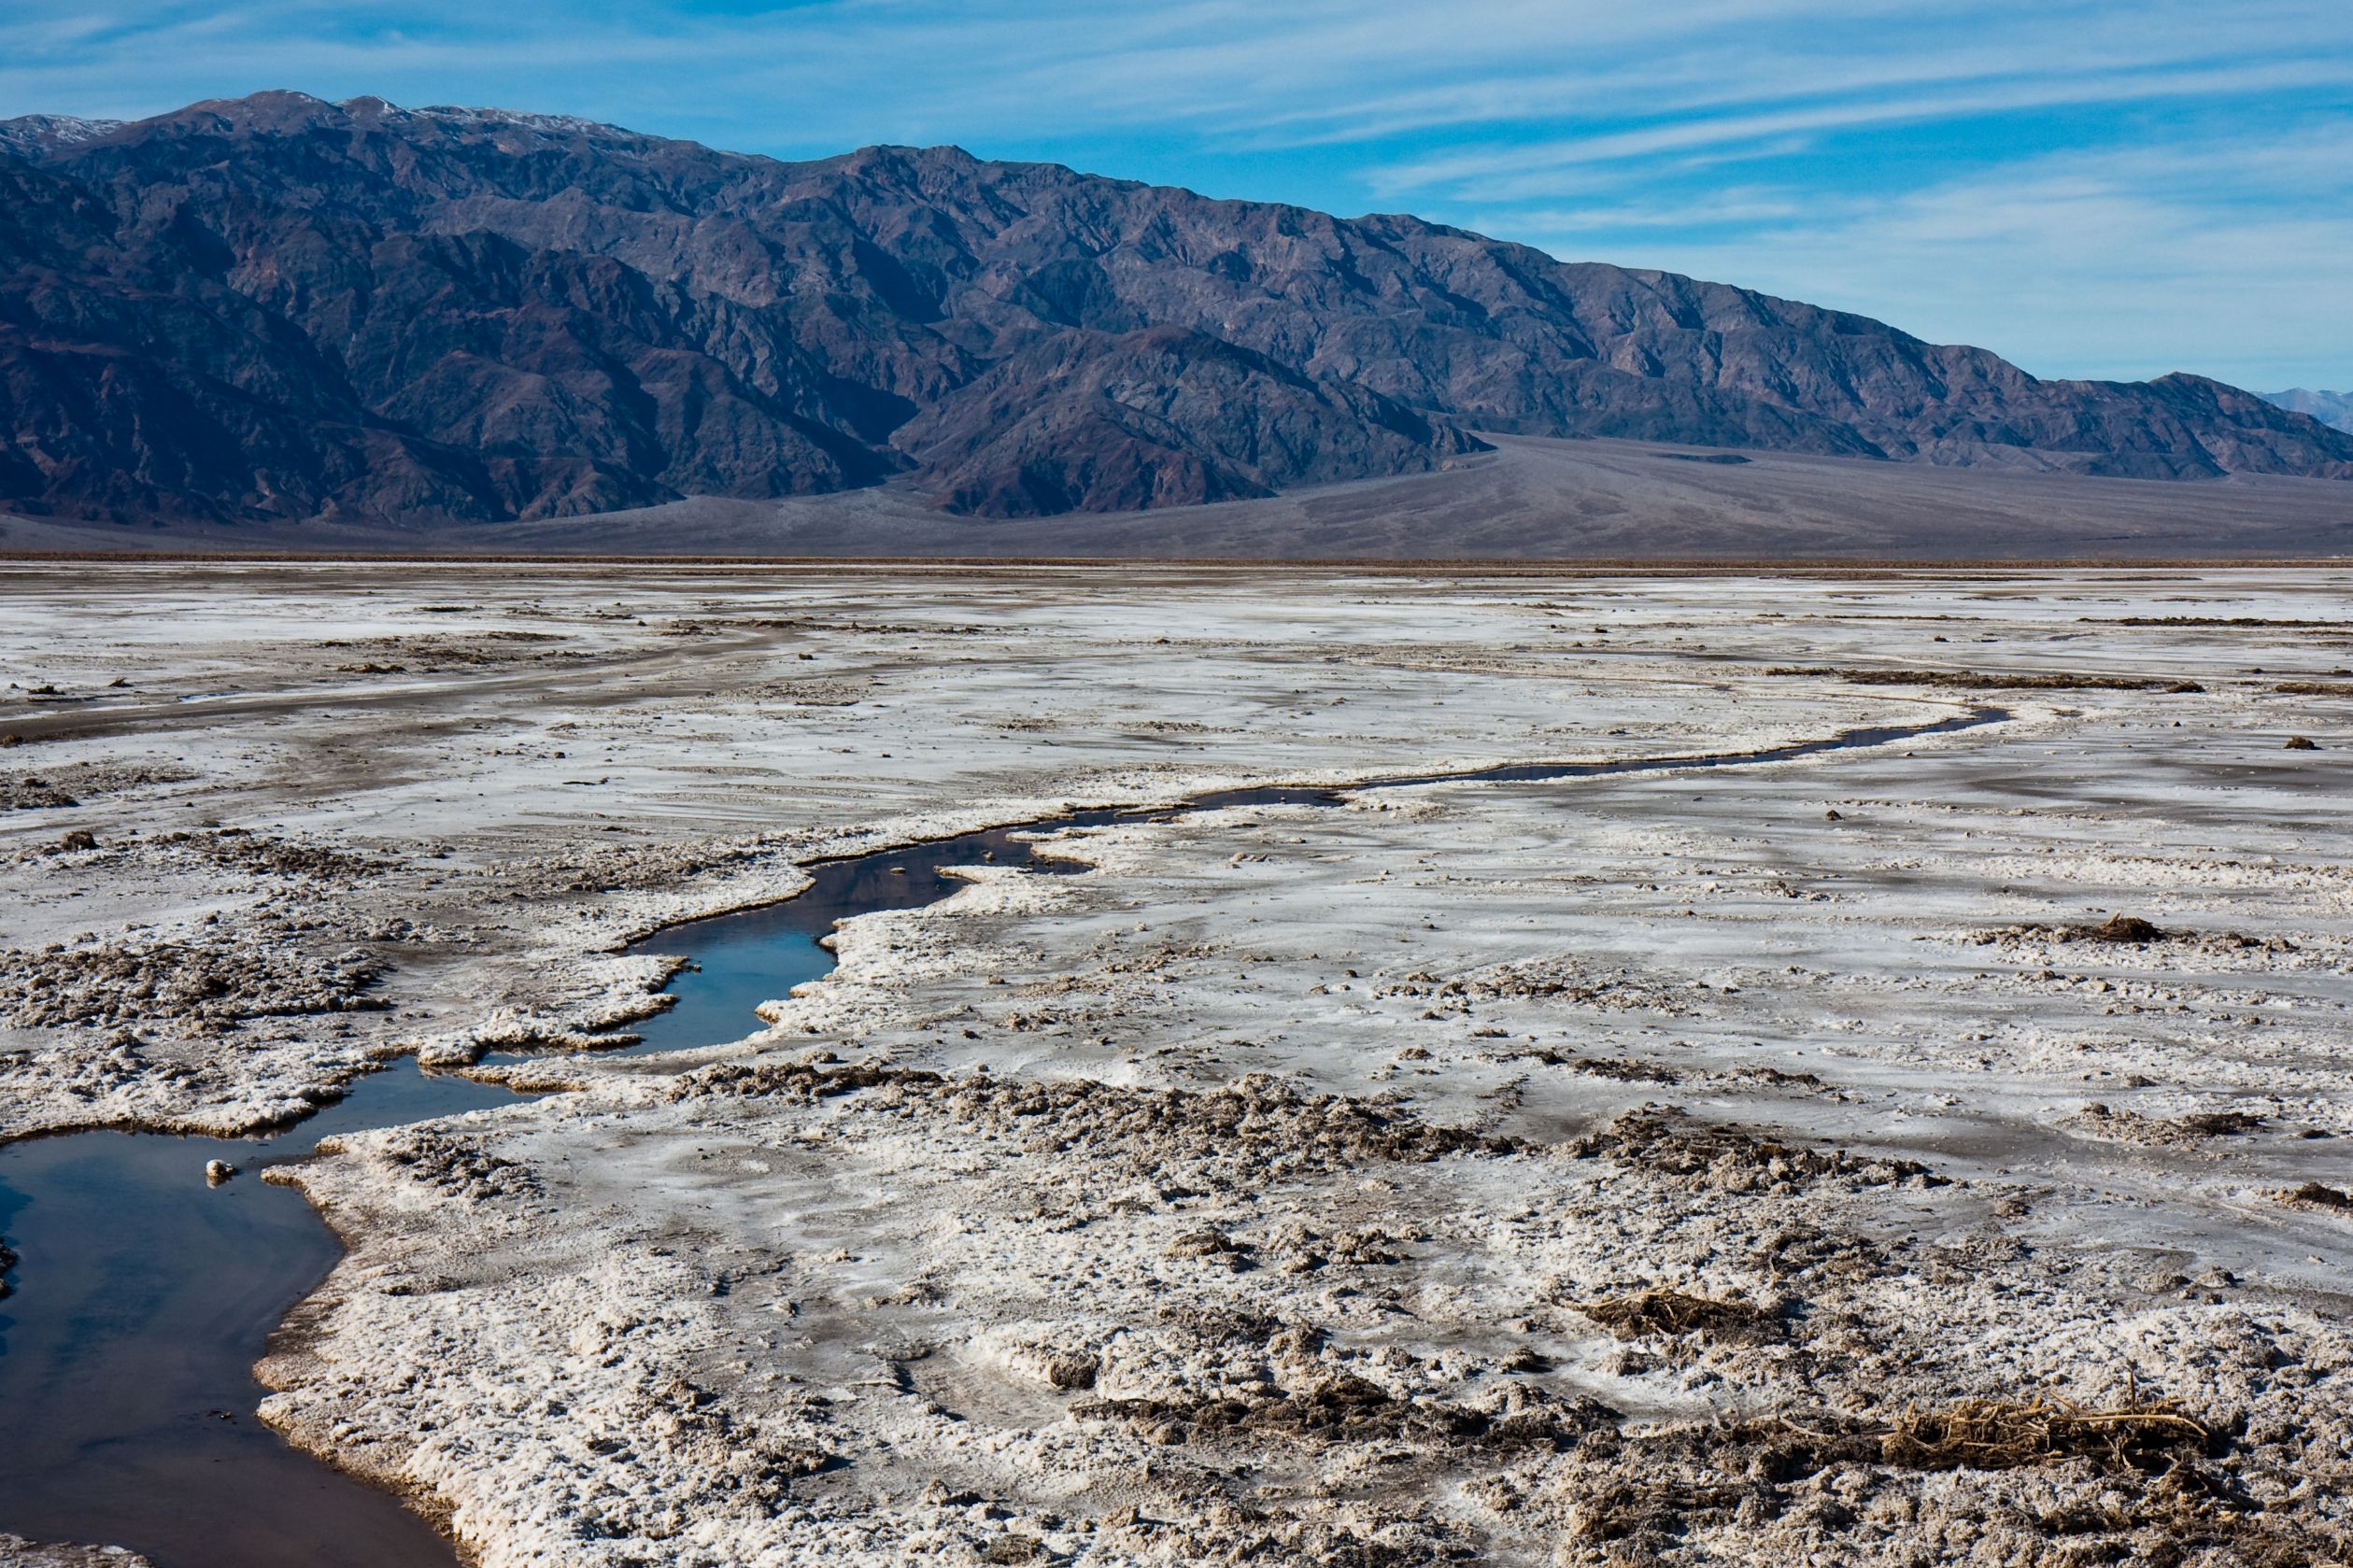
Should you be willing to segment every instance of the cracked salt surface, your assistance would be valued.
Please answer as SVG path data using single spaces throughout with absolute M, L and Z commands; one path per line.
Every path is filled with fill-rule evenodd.
M 52 1023 L 12 1067 L 15 1124 L 125 1103 L 193 1119 L 333 1081 L 351 1056 L 404 1037 L 445 1062 L 537 1040 L 539 1054 L 477 1070 L 573 1093 L 420 1127 L 358 1135 L 292 1173 L 354 1246 L 265 1367 L 273 1425 L 438 1511 L 486 1562 L 1236 1560 L 1591 1561 L 2318 1561 L 2343 1548 L 2343 1219 L 2277 1196 L 2303 1179 L 2344 1185 L 2346 900 L 2331 803 L 2344 727 L 2234 669 L 2290 669 L 2338 632 L 2344 583 L 2324 574 L 2150 580 L 2081 572 L 2017 580 L 1836 584 L 1163 585 L 990 588 L 985 607 L 879 582 L 820 640 L 798 629 L 645 683 L 662 616 L 610 647 L 561 736 L 524 727 L 475 672 L 393 724 L 376 768 L 212 812 L 389 862 L 332 888 L 291 852 L 239 858 L 284 945 L 374 939 L 390 1011 L 319 1014 L 305 1037 L 257 1012 L 164 1029 Z M 1109 875 L 1037 879 L 982 863 L 955 898 L 843 925 L 837 970 L 773 1006 L 764 1036 L 673 1055 L 555 1054 L 644 1012 L 664 960 L 594 951 L 685 915 L 774 899 L 823 855 L 1050 813 L 1060 800 L 1162 799 L 1215 787 L 1214 768 L 1322 781 L 1544 755 L 1738 749 L 1959 707 L 1933 694 L 1763 674 L 1763 666 L 1951 659 L 2034 672 L 2101 662 L 2207 692 L 2038 692 L 2002 727 L 1806 763 L 1547 786 L 1450 785 L 1075 828 L 1050 842 Z M 2145 1470 L 2058 1452 L 2011 1468 L 1936 1468 L 1881 1433 L 1960 1397 L 2175 1400 L 2218 1434 Z M 97 819 L 99 852 L 18 860 L 29 907 L 0 911 L 0 938 L 25 952 L 181 901 L 180 845 L 120 852 L 121 817 Z M 795 645 L 863 665 L 852 707 L 795 709 L 773 736 L 804 763 L 787 790 L 724 783 L 772 741 L 732 715 Z M 1618 1333 L 1610 1305 L 1656 1287 L 1758 1308 L 1764 1330 Z M 605 852 L 601 801 L 560 804 L 527 783 L 586 758 L 658 832 Z M 1065 755 L 1168 746 L 1170 724 L 1205 726 L 1189 774 L 1054 776 Z M 1983 935 L 2101 919 L 2119 906 L 2193 938 L 2116 949 Z M 823 829 L 743 850 L 679 835 L 716 811 Z M 2321 624 L 2084 630 L 2087 616 L 2174 612 Z M 806 758 L 887 753 L 847 794 L 806 795 Z M 299 704 L 241 719 L 247 750 L 307 743 Z M 521 795 L 473 805 L 469 771 L 520 769 Z M 1012 701 L 1012 671 L 1063 692 L 1052 719 Z M 760 589 L 696 603 L 704 625 L 742 624 Z M 910 660 L 951 626 L 985 659 Z M 1541 638 L 1609 620 L 1606 658 Z M 1430 732 L 1333 736 L 1387 713 Z M 436 759 L 419 775 L 400 737 L 437 733 Z M 580 665 L 534 675 L 545 706 Z M 441 794 L 438 819 L 386 830 Z
M 0 1150 L 0 1215 L 31 1262 L 29 1312 L 0 1323 L 0 1404 L 14 1414 L 0 1438 L 0 1496 L 40 1498 L 10 1521 L 42 1535 L 130 1541 L 166 1568 L 306 1563 L 331 1551 L 356 1568 L 444 1562 L 444 1546 L 386 1496 L 319 1467 L 239 1418 L 254 1392 L 249 1370 L 270 1328 L 330 1267 L 338 1250 L 293 1195 L 264 1180 L 219 1196 L 186 1180 L 191 1148 L 212 1152 L 221 1181 L 308 1157 L 320 1139 L 461 1113 L 511 1098 L 495 1087 L 397 1070 L 362 1079 L 335 1107 L 272 1140 L 221 1140 L 106 1133 L 61 1136 Z M 677 1004 L 643 1024 L 631 1053 L 710 1045 L 736 1037 L 761 1004 L 830 970 L 833 960 L 818 944 L 839 921 L 887 910 L 912 910 L 951 896 L 966 884 L 946 869 L 994 861 L 1032 873 L 1088 868 L 1039 854 L 1027 833 L 1106 826 L 1116 814 L 1099 812 L 897 849 L 813 867 L 811 885 L 788 902 L 658 934 L 654 943 L 693 954 L 669 987 Z M 1992 712 L 1910 727 L 1880 727 L 1753 756 L 1490 769 L 1456 781 L 1425 775 L 1369 787 L 1410 787 L 1441 782 L 1545 782 L 1657 770 L 1761 764 L 1942 733 L 1996 720 Z M 1338 802 L 1336 798 L 1272 786 L 1217 792 L 1183 811 Z

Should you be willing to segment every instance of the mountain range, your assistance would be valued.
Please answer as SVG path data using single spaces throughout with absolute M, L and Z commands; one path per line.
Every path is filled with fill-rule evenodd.
M 2266 400 L 2278 406 L 2307 415 L 2339 431 L 2353 432 L 2353 393 L 2292 388 L 2283 392 L 2262 394 Z
M 1601 437 L 1893 461 L 2188 480 L 2244 473 L 2353 479 L 2353 435 L 2253 394 L 2187 374 L 2139 383 L 2038 379 L 1984 349 L 1932 345 L 1868 318 L 1660 272 L 1573 261 L 1403 215 L 1349 219 L 932 148 L 879 147 L 806 163 L 734 154 L 568 118 L 266 92 L 123 124 L 41 115 L 0 123 L 0 506 L 31 516 L 220 524 L 524 521 L 653 506 L 684 497 L 778 498 L 890 483 L 949 513 L 1006 519 L 1240 500 L 1319 482 L 1425 473 L 1480 459 L 1495 436 Z

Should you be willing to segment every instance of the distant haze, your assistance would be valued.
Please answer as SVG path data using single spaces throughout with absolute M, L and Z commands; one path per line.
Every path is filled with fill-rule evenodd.
M 2263 394 L 2272 402 L 2281 407 L 2303 413 L 2342 431 L 2353 432 L 2353 393 L 2292 388 L 2283 392 Z

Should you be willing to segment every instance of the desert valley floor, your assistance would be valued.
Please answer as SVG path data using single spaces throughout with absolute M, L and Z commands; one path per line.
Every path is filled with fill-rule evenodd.
M 347 1250 L 269 1346 L 259 1416 L 287 1442 L 403 1497 L 483 1568 L 902 1563 L 2296 1564 L 2353 1560 L 2353 869 L 2345 812 L 2353 735 L 2353 569 L 1928 571 L 1709 577 L 1395 572 L 21 563 L 0 569 L 0 1161 L 76 1128 L 236 1136 L 284 1127 L 377 1073 L 463 1073 L 518 1092 L 460 1116 L 347 1135 L 268 1174 L 318 1207 Z M 980 860 L 952 898 L 843 924 L 833 968 L 690 1051 L 608 1053 L 693 949 L 631 942 L 684 921 L 789 897 L 817 861 L 1029 822 L 1069 875 Z M 1532 780 L 1395 782 L 1518 764 L 1670 758 L 1724 764 Z M 0 1561 L 123 1564 L 141 1542 L 44 1532 Z M 1202 793 L 1281 783 L 1339 793 L 1165 813 Z M 0 1208 L 16 1310 L 48 1278 Z

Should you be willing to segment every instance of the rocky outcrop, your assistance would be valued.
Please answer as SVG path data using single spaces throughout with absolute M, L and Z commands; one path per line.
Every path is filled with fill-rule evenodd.
M 1479 448 L 1474 431 L 1637 438 L 1862 457 L 2184 479 L 2243 472 L 2353 477 L 2353 437 L 2219 384 L 2182 375 L 2144 384 L 2040 381 L 1983 350 L 1932 346 L 1868 319 L 1661 273 L 1576 263 L 1408 217 L 1351 219 L 934 149 L 883 148 L 788 164 L 566 119 L 272 92 L 124 124 L 42 117 L 0 123 L 0 501 L 21 512 L 123 520 L 442 522 L 562 516 L 701 495 L 758 498 L 842 490 L 906 472 L 947 507 L 999 517 L 1180 504 L 1334 479 L 1417 473 Z

